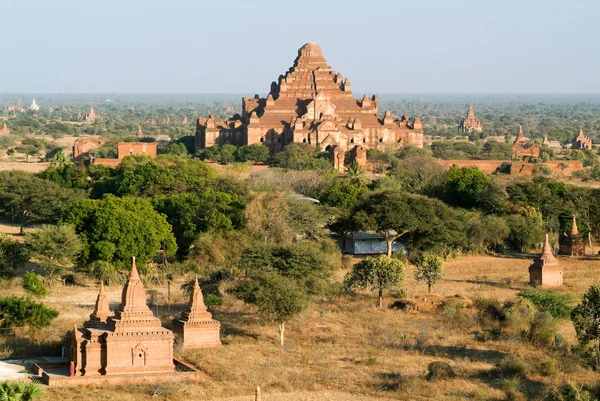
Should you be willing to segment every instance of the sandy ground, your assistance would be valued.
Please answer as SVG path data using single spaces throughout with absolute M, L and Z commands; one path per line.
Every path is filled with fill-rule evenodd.
M 5 380 L 23 380 L 28 378 L 29 374 L 25 372 L 26 373 L 20 373 L 26 371 L 26 365 L 31 365 L 32 361 L 26 360 L 4 360 L 0 362 L 0 381 Z
M 13 170 L 19 170 L 28 172 L 35 173 L 45 170 L 49 167 L 50 163 L 44 162 L 12 162 L 0 161 L 0 171 Z

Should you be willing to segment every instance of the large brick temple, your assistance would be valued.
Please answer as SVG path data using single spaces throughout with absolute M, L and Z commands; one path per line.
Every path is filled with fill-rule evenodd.
M 357 147 L 364 149 L 382 149 L 407 145 L 423 146 L 423 127 L 420 118 L 409 119 L 406 115 L 396 120 L 388 110 L 380 117 L 378 108 L 379 100 L 377 95 L 357 99 L 353 97 L 350 80 L 332 70 L 323 56 L 321 45 L 309 43 L 300 48 L 293 65 L 284 75 L 280 75 L 278 81 L 271 84 L 270 92 L 266 98 L 242 98 L 242 115 L 237 114 L 226 120 L 216 120 L 213 116 L 197 118 L 196 149 L 202 149 L 215 145 L 231 144 L 236 146 L 263 144 L 273 153 L 280 151 L 289 143 L 307 143 L 325 150 L 335 147 L 344 152 L 350 151 Z

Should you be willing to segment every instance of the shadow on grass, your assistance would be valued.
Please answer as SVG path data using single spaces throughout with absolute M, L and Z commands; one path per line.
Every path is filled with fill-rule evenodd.
M 497 363 L 507 356 L 506 353 L 494 350 L 477 349 L 460 346 L 431 345 L 424 347 L 423 352 L 425 355 L 439 357 L 444 357 L 450 359 L 468 359 L 475 362 L 480 362 Z
M 538 399 L 544 396 L 547 392 L 548 386 L 542 382 L 529 379 L 529 378 L 522 376 L 507 375 L 501 370 L 497 368 L 492 368 L 494 369 L 480 371 L 475 374 L 467 378 L 470 380 L 478 380 L 486 383 L 492 387 L 502 390 L 504 390 L 502 385 L 503 379 L 509 379 L 518 378 L 520 383 L 517 388 L 521 392 L 526 396 L 526 399 Z
M 467 280 L 445 279 L 444 281 L 448 282 L 465 283 L 471 284 L 486 285 L 492 287 L 508 289 L 517 291 L 522 290 L 527 287 L 525 282 L 520 283 L 518 282 L 512 283 L 514 282 L 500 282 L 485 280 L 473 280 L 471 279 Z
M 2 358 L 15 359 L 39 358 L 41 356 L 60 356 L 63 344 L 63 341 L 44 342 L 35 338 L 20 336 L 16 336 L 14 337 L 0 337 L 0 354 Z
M 250 332 L 241 328 L 243 326 L 249 326 L 257 323 L 256 315 L 244 312 L 237 311 L 233 312 L 223 311 L 220 310 L 215 312 L 213 317 L 221 323 L 221 336 L 224 337 L 231 335 L 231 336 L 251 338 L 255 340 L 259 339 L 259 335 Z

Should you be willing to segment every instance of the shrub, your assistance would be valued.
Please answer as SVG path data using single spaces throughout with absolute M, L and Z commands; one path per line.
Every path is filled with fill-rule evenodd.
M 592 399 L 591 395 L 588 391 L 584 390 L 579 386 L 574 385 L 570 383 L 565 383 L 551 389 L 547 396 L 545 397 L 545 401 L 591 401 Z
M 529 366 L 525 361 L 520 358 L 512 356 L 508 356 L 503 359 L 497 364 L 497 368 L 504 376 L 509 377 L 516 377 L 525 378 L 529 372 Z
M 13 296 L 0 298 L 0 326 L 6 328 L 20 327 L 41 328 L 50 325 L 51 321 L 58 316 L 58 311 L 47 307 L 42 303 L 38 303 L 28 298 Z
M 558 369 L 556 360 L 549 358 L 547 358 L 539 363 L 537 367 L 537 370 L 540 375 L 545 376 L 554 376 L 558 373 Z
M 44 296 L 48 293 L 39 275 L 33 272 L 26 272 L 22 279 L 22 286 L 25 291 L 36 296 Z
M 438 362 L 433 362 L 428 365 L 428 372 L 427 379 L 431 381 L 434 380 L 453 378 L 457 376 L 452 368 L 448 363 L 444 362 L 436 361 Z
M 553 317 L 560 318 L 564 318 L 569 316 L 573 307 L 572 306 L 574 299 L 571 295 L 559 293 L 553 290 L 533 289 L 528 289 L 519 293 L 519 296 L 532 302 L 540 312 L 549 312 Z
M 0 400 L 15 401 L 30 401 L 43 398 L 44 392 L 38 383 L 28 383 L 20 381 L 19 382 L 13 381 L 5 380 L 0 382 Z
M 555 338 L 557 327 L 557 323 L 550 313 L 546 312 L 540 312 L 535 315 L 528 332 L 528 339 L 532 344 L 540 346 L 549 346 L 553 345 Z
M 223 298 L 217 295 L 213 294 L 208 294 L 204 299 L 205 304 L 207 308 L 211 308 L 217 306 L 221 306 L 223 303 Z

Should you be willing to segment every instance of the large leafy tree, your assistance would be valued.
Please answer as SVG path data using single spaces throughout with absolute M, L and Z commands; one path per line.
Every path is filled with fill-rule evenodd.
M 319 153 L 318 149 L 312 145 L 305 143 L 293 143 L 286 146 L 283 151 L 277 153 L 274 157 L 274 164 L 280 167 L 295 170 L 330 170 L 332 167 L 329 161 Z
M 102 200 L 86 200 L 74 203 L 65 213 L 62 219 L 63 222 L 74 226 L 76 231 L 82 238 L 83 248 L 79 258 L 80 264 L 87 264 L 97 260 L 101 260 L 113 263 L 119 267 L 124 267 L 130 263 L 131 258 L 135 256 L 143 263 L 153 257 L 159 249 L 163 249 L 168 255 L 172 255 L 178 249 L 172 232 L 172 228 L 166 220 L 166 216 L 155 211 L 149 200 L 140 198 L 118 198 L 112 195 L 106 195 Z
M 401 261 L 380 255 L 379 257 L 368 257 L 353 266 L 352 270 L 345 275 L 344 282 L 345 287 L 349 289 L 356 288 L 363 290 L 367 288 L 378 293 L 378 306 L 383 308 L 383 291 L 387 289 L 398 289 L 402 283 L 405 277 L 404 267 Z
M 263 272 L 252 275 L 248 278 L 241 281 L 230 291 L 234 296 L 249 304 L 255 305 L 263 315 L 277 323 L 278 326 L 280 346 L 284 345 L 285 324 L 291 319 L 305 309 L 308 304 L 309 299 L 306 292 L 295 280 L 281 275 L 275 272 Z
M 445 174 L 442 180 L 441 187 L 442 197 L 444 201 L 451 205 L 467 208 L 471 208 L 478 205 L 478 198 L 482 192 L 490 191 L 490 177 L 475 167 L 458 167 L 454 166 Z
M 600 370 L 600 285 L 596 284 L 590 287 L 584 295 L 581 303 L 575 307 L 571 313 L 571 319 L 575 328 L 578 340 L 583 344 L 593 343 L 596 357 L 596 368 Z
M 402 237 L 413 250 L 428 248 L 460 247 L 465 245 L 466 240 L 460 213 L 437 200 L 393 190 L 387 190 L 373 193 L 363 199 L 345 215 L 332 224 L 331 228 L 338 233 L 348 233 L 360 231 L 374 231 L 380 234 L 385 240 L 387 244 L 387 256 L 391 257 L 393 243 Z
M 82 242 L 72 226 L 68 225 L 46 225 L 36 231 L 26 234 L 25 238 L 25 242 L 34 257 L 39 261 L 41 266 L 52 280 L 56 274 L 60 273 L 64 268 L 73 266 L 77 256 L 82 251 Z
M 64 188 L 57 184 L 37 177 L 31 174 L 20 171 L 1 171 L 0 176 L 0 217 L 10 220 L 21 225 L 21 230 L 28 224 L 34 222 L 54 222 L 58 220 L 66 208 L 74 202 L 83 199 L 85 195 L 84 191 Z

